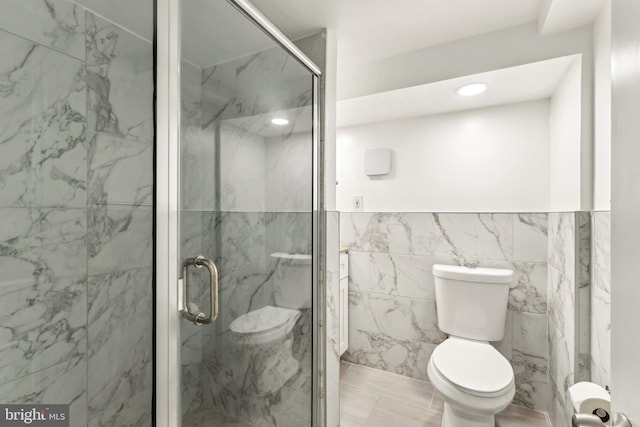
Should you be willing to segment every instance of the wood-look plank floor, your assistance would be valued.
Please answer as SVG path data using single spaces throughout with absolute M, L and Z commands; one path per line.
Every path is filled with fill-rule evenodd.
M 440 427 L 444 402 L 430 383 L 358 365 L 342 362 L 340 384 L 340 427 Z M 549 427 L 548 417 L 544 413 L 513 405 L 510 405 L 506 410 L 496 416 L 496 427 Z

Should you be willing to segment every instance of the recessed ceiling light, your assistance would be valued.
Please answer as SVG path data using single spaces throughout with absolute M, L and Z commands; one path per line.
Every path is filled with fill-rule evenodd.
M 472 83 L 463 86 L 458 89 L 457 93 L 462 96 L 471 96 L 480 94 L 486 91 L 489 85 L 485 83 Z
M 271 122 L 273 125 L 282 126 L 289 124 L 289 120 L 282 118 L 275 118 L 271 120 Z

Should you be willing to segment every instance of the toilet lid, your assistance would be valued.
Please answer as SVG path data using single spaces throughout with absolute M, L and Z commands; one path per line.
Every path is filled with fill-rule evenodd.
M 284 326 L 290 321 L 296 319 L 299 314 L 298 310 L 270 306 L 266 306 L 242 315 L 231 322 L 230 328 L 233 332 L 247 334 L 264 332 Z
M 451 337 L 435 348 L 432 357 L 433 363 L 440 373 L 456 386 L 475 392 L 490 393 L 501 391 L 510 385 L 513 379 L 513 370 L 508 361 L 490 344 L 486 343 Z

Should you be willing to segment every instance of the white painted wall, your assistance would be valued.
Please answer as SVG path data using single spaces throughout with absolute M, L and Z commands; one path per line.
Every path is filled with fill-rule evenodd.
M 640 426 L 640 388 L 637 383 L 640 378 L 640 311 L 638 307 L 640 296 L 637 267 L 640 256 L 640 172 L 640 144 L 637 139 L 640 134 L 640 28 L 640 3 L 636 0 L 614 0 L 612 4 L 612 161 L 611 225 L 612 229 L 611 266 L 612 281 L 611 286 L 611 328 L 612 410 L 625 412 L 631 419 L 632 425 Z
M 544 100 L 532 102 L 380 123 L 339 129 L 337 145 L 337 207 L 339 211 L 352 211 L 352 196 L 358 194 L 363 196 L 364 211 L 483 212 L 518 212 L 547 211 L 549 204 L 549 101 Z M 390 175 L 376 178 L 366 177 L 362 168 L 365 149 L 390 148 L 392 152 L 392 171 Z
M 532 23 L 426 48 L 359 66 L 352 66 L 347 69 L 339 69 L 341 79 L 338 89 L 338 100 L 346 99 L 438 81 L 480 73 L 578 53 L 583 54 L 583 63 L 585 70 L 585 76 L 590 77 L 592 66 L 592 41 L 591 26 L 543 37 L 539 35 L 536 24 Z M 584 87 L 590 92 L 590 83 Z
M 568 70 L 551 98 L 549 119 L 550 135 L 550 173 L 549 210 L 556 212 L 580 210 L 581 184 L 581 76 L 580 63 L 576 61 Z
M 582 87 L 580 171 L 580 209 L 589 210 L 593 208 L 593 44 L 592 29 L 590 25 L 576 29 L 543 37 L 539 35 L 536 22 L 427 48 L 339 71 L 341 78 L 338 90 L 338 99 L 345 99 L 469 75 L 487 71 L 495 70 L 566 55 L 582 54 Z
M 336 144 L 337 139 L 336 122 L 337 84 L 337 38 L 335 30 L 328 29 L 326 33 L 327 37 L 327 43 L 325 77 L 324 79 L 325 83 L 325 125 L 324 134 L 325 138 L 324 151 L 325 196 L 325 209 L 328 211 L 336 211 Z
M 594 39 L 594 210 L 609 210 L 611 206 L 611 5 L 610 1 L 606 1 L 604 6 L 593 27 Z

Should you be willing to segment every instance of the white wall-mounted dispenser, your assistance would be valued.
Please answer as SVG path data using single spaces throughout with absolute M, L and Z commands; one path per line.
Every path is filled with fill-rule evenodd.
M 390 174 L 391 166 L 391 153 L 389 149 L 374 149 L 370 150 L 366 150 L 364 157 L 364 171 L 367 176 L 377 176 Z

